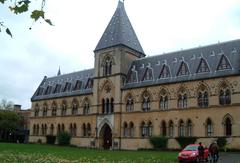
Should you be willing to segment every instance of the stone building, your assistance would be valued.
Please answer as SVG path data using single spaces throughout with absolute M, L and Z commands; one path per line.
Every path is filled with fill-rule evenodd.
M 175 137 L 189 137 L 194 136 L 207 145 L 217 137 L 226 137 L 230 148 L 240 148 L 240 40 L 236 40 L 212 45 L 173 52 L 166 54 L 146 57 L 132 26 L 125 11 L 123 2 L 119 1 L 117 8 L 94 51 L 95 61 L 93 69 L 61 75 L 60 71 L 57 76 L 44 78 L 31 99 L 32 103 L 32 112 L 30 122 L 30 142 L 45 141 L 45 135 L 56 135 L 63 130 L 70 132 L 72 136 L 71 143 L 78 146 L 86 147 L 126 149 L 151 148 L 148 137 L 160 135 L 169 137 L 168 148 L 180 148 Z

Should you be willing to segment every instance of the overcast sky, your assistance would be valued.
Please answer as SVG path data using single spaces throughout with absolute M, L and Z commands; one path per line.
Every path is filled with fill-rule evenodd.
M 0 5 L 0 21 L 3 21 L 11 30 L 14 36 L 11 38 L 3 32 L 0 33 L 0 99 L 6 99 L 21 105 L 23 109 L 27 109 L 31 107 L 30 99 L 45 75 L 49 77 L 55 76 L 60 65 L 62 73 L 68 73 L 94 67 L 94 50 L 117 6 L 118 0 L 69 0 L 65 1 L 47 0 L 45 8 L 46 13 L 46 17 L 51 19 L 54 24 L 53 28 L 42 21 L 34 24 L 31 31 L 29 28 L 32 24 L 32 20 L 29 17 L 29 13 L 17 16 L 11 13 L 6 5 Z M 240 38 L 240 0 L 143 0 L 125 0 L 125 9 L 141 44 L 147 56 L 155 55 L 183 49 L 186 49 L 221 42 L 228 41 Z M 40 7 L 37 3 L 35 7 Z M 35 3 L 39 1 L 31 1 Z

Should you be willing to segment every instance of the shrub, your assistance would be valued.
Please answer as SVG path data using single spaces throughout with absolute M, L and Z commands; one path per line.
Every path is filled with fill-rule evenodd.
M 153 145 L 154 149 L 166 149 L 167 147 L 168 138 L 164 137 L 156 136 L 155 137 L 151 137 L 149 140 L 152 145 Z
M 219 137 L 217 140 L 217 144 L 218 144 L 220 149 L 223 149 L 227 142 L 226 138 L 222 137 Z
M 190 144 L 194 144 L 196 142 L 197 138 L 195 137 L 180 137 L 176 138 L 176 139 L 180 145 L 182 147 L 180 148 L 185 148 L 186 146 Z
M 47 135 L 46 138 L 47 145 L 48 144 L 55 144 L 56 136 L 51 135 Z
M 71 136 L 68 132 L 62 132 L 57 135 L 57 140 L 59 145 L 69 145 L 70 144 Z

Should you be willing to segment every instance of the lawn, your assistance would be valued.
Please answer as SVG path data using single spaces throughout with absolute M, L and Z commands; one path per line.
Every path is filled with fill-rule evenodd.
M 85 162 L 92 163 L 112 162 L 117 163 L 115 162 L 126 163 L 173 163 L 177 161 L 177 152 L 150 151 L 112 151 L 89 149 L 85 149 L 73 147 L 63 147 L 50 145 L 30 144 L 18 144 L 4 143 L 0 143 L 0 163 L 32 163 L 30 162 L 38 163 L 74 163 Z

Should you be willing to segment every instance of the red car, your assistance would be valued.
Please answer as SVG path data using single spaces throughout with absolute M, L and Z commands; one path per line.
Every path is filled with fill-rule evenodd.
M 178 157 L 178 161 L 181 162 L 199 162 L 198 149 L 199 144 L 191 144 L 187 146 L 179 153 Z M 207 161 L 208 161 L 209 152 L 207 147 L 206 149 L 205 147 L 204 152 L 204 160 Z

